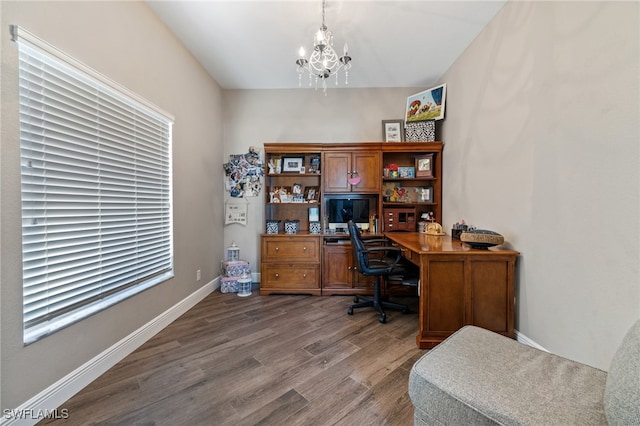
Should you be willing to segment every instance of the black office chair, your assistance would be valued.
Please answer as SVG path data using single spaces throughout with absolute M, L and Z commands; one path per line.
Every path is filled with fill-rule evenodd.
M 390 302 L 381 299 L 381 277 L 387 277 L 403 275 L 408 272 L 401 263 L 402 257 L 400 249 L 386 245 L 384 246 L 373 246 L 362 239 L 358 228 L 352 221 L 348 221 L 348 226 L 350 237 L 355 255 L 357 258 L 360 273 L 367 276 L 374 276 L 374 293 L 373 297 L 357 296 L 353 299 L 355 303 L 350 306 L 347 311 L 348 315 L 353 315 L 353 310 L 358 308 L 367 307 L 372 307 L 376 309 L 380 315 L 378 320 L 382 323 L 386 323 L 386 314 L 383 308 L 395 309 L 399 310 L 406 314 L 410 311 L 407 305 Z M 361 298 L 366 301 L 358 303 Z M 381 240 L 375 240 L 376 243 Z

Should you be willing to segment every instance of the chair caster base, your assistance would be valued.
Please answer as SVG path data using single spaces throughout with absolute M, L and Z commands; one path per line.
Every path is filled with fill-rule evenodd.
M 353 315 L 354 312 L 352 307 L 349 307 L 347 311 L 348 316 L 349 315 Z

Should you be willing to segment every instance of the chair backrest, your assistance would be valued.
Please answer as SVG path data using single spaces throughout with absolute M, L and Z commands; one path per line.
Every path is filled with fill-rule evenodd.
M 356 260 L 360 263 L 361 253 L 363 254 L 366 249 L 361 237 L 360 231 L 353 221 L 349 220 L 347 224 L 349 233 L 353 248 L 354 255 Z M 366 263 L 366 255 L 364 260 Z
M 604 397 L 605 413 L 609 425 L 640 425 L 640 318 L 635 323 L 627 333 L 613 358 L 607 377 Z
M 377 262 L 375 267 L 371 267 L 370 257 L 367 249 L 361 237 L 360 231 L 352 220 L 348 220 L 348 228 L 350 237 L 360 272 L 366 275 L 385 275 L 391 272 L 395 265 L 388 264 L 381 262 Z

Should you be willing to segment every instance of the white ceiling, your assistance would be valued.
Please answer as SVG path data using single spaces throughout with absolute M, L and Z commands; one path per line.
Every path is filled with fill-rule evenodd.
M 464 1 L 392 0 L 388 1 L 354 0 L 326 0 L 325 24 L 333 32 L 335 50 L 341 54 L 344 43 L 348 43 L 352 64 L 349 74 L 349 87 L 430 87 L 439 79 L 507 1 Z M 224 89 L 277 89 L 298 87 L 298 76 L 295 63 L 301 45 L 308 53 L 312 47 L 313 36 L 322 23 L 321 0 L 258 1 L 236 0 L 185 1 L 147 0 L 148 4 Z M 344 79 L 341 71 L 339 87 L 344 87 Z

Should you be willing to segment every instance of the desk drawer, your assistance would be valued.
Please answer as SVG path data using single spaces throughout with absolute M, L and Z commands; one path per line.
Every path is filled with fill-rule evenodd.
M 315 237 L 299 237 L 284 236 L 280 237 L 263 237 L 262 244 L 262 262 L 281 262 L 286 261 L 303 262 L 307 262 L 311 263 L 320 261 L 320 239 Z
M 263 264 L 261 274 L 261 288 L 267 289 L 271 288 L 296 290 L 307 289 L 320 289 L 320 280 L 319 265 L 301 266 L 297 264 Z

